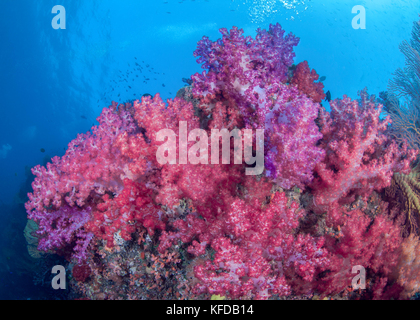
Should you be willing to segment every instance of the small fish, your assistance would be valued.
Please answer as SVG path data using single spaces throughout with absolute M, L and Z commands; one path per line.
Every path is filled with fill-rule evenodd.
M 186 78 L 182 78 L 182 81 L 187 84 L 190 85 L 191 85 L 193 81 L 190 79 Z
M 86 116 L 82 115 L 81 118 L 83 119 L 87 119 Z
M 326 80 L 326 76 L 322 76 L 319 80 L 321 82 L 325 81 Z
M 165 87 L 165 84 L 162 84 L 163 87 Z
M 46 151 L 44 150 L 46 149 L 42 148 L 41 147 L 40 152 L 44 153 Z
M 330 102 L 331 100 L 331 94 L 329 90 L 326 92 L 326 97 L 324 101 L 326 101 Z
M 132 89 L 131 86 L 128 86 L 128 88 Z

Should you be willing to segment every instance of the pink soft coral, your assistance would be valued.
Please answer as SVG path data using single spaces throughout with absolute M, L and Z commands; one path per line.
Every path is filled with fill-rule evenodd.
M 291 279 L 298 278 L 309 284 L 317 273 L 328 265 L 327 252 L 322 248 L 324 239 L 320 237 L 317 242 L 311 235 L 293 234 L 304 214 L 294 202 L 287 208 L 287 199 L 284 193 L 276 193 L 267 209 L 261 209 L 261 204 L 255 199 L 252 205 L 238 199 L 233 203 L 226 217 L 225 235 L 217 236 L 211 243 L 211 247 L 215 251 L 214 258 L 203 265 L 195 267 L 195 275 L 201 282 L 195 289 L 199 292 L 224 295 L 228 292 L 231 297 L 236 298 L 244 297 L 262 299 L 266 299 L 274 295 L 284 296 L 290 294 L 292 283 L 297 284 Z
M 341 100 L 331 101 L 331 113 L 321 110 L 319 122 L 322 129 L 323 138 L 320 142 L 320 146 L 327 152 L 324 160 L 318 163 L 315 167 L 316 178 L 312 185 L 314 197 L 315 208 L 318 212 L 322 212 L 333 206 L 338 201 L 345 202 L 347 197 L 358 195 L 367 196 L 374 190 L 379 190 L 390 185 L 391 179 L 394 172 L 407 172 L 410 168 L 410 164 L 415 158 L 417 153 L 413 150 L 408 150 L 405 144 L 400 148 L 397 143 L 389 138 L 384 132 L 390 122 L 389 118 L 381 120 L 380 115 L 383 106 L 376 104 L 374 96 L 368 96 L 366 91 L 360 91 L 360 101 L 350 99 L 346 96 Z

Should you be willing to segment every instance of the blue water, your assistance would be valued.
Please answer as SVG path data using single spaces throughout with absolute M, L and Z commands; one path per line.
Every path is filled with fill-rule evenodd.
M 26 223 L 26 214 L 22 203 L 30 181 L 25 168 L 40 164 L 56 155 L 63 155 L 68 142 L 75 138 L 78 133 L 88 131 L 103 108 L 113 100 L 123 102 L 146 93 L 154 94 L 159 92 L 164 99 L 172 98 L 184 84 L 181 79 L 201 70 L 193 55 L 197 42 L 205 35 L 214 41 L 220 37 L 218 29 L 236 26 L 244 29 L 246 35 L 254 36 L 257 28 L 268 28 L 269 24 L 280 23 L 287 32 L 292 32 L 302 40 L 296 50 L 296 63 L 307 59 L 320 76 L 325 76 L 325 91 L 330 90 L 333 99 L 345 95 L 356 98 L 358 90 L 368 87 L 370 94 L 377 94 L 385 90 L 393 72 L 404 65 L 404 57 L 397 46 L 405 39 L 409 39 L 413 21 L 417 21 L 420 11 L 419 0 L 369 0 L 365 1 L 343 0 L 338 1 L 328 0 L 283 1 L 277 0 L 119 0 L 63 0 L 59 2 L 48 0 L 2 0 L 0 4 L 0 109 L 0 238 L 0 299 L 34 299 L 51 298 L 51 292 L 43 291 L 33 284 L 33 275 L 29 269 L 23 230 Z M 356 5 L 363 5 L 366 10 L 366 29 L 352 29 L 352 7 Z M 56 14 L 50 13 L 56 4 L 66 8 L 66 29 L 54 29 L 51 22 Z M 143 68 L 140 74 L 136 62 Z

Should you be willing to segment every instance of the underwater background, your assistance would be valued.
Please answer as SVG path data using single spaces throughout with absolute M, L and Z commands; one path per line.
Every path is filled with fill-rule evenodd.
M 50 257 L 53 261 L 38 266 L 28 254 L 24 231 L 27 220 L 27 213 L 24 207 L 33 177 L 29 169 L 39 164 L 44 166 L 53 156 L 63 156 L 69 142 L 99 123 L 96 119 L 103 109 L 115 101 L 120 103 L 141 98 L 146 93 L 153 95 L 159 93 L 163 100 L 173 99 L 178 91 L 194 73 L 203 71 L 193 55 L 199 40 L 205 35 L 215 42 L 220 36 L 219 29 L 236 27 L 244 29 L 244 35 L 255 37 L 257 28 L 268 29 L 269 25 L 279 23 L 286 33 L 292 32 L 301 41 L 295 49 L 295 64 L 306 60 L 322 79 L 325 92 L 330 91 L 331 99 L 342 98 L 344 94 L 353 99 L 357 99 L 357 92 L 367 86 L 369 94 L 377 95 L 386 90 L 395 70 L 404 67 L 405 58 L 399 49 L 400 42 L 411 39 L 413 22 L 419 20 L 420 7 L 418 1 L 368 0 L 364 1 L 344 0 L 337 1 L 327 0 L 284 1 L 278 0 L 171 0 L 160 1 L 64 0 L 59 2 L 47 0 L 2 0 L 0 6 L 0 90 L 1 94 L 0 147 L 0 299 L 67 299 L 44 283 L 50 274 L 50 266 L 58 263 L 60 257 Z M 354 29 L 352 7 L 360 5 L 366 9 L 366 29 Z M 54 29 L 52 7 L 62 5 L 66 11 L 66 29 Z M 329 110 L 328 101 L 322 103 Z

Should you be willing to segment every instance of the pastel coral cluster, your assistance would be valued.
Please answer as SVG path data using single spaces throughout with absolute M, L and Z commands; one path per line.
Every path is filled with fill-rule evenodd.
M 235 298 L 252 298 L 265 299 L 298 293 L 311 295 L 316 291 L 330 295 L 338 293 L 350 285 L 351 265 L 359 264 L 375 272 L 378 298 L 397 264 L 401 240 L 398 224 L 387 218 L 384 208 L 377 217 L 368 210 L 352 210 L 342 207 L 362 195 L 364 201 L 376 191 L 388 186 L 393 172 L 407 172 L 416 153 L 396 144 L 384 134 L 389 120 L 380 120 L 381 107 L 363 90 L 359 102 L 346 97 L 331 102 L 331 115 L 316 102 L 322 97 L 322 88 L 313 83 L 318 75 L 302 64 L 291 83 L 287 83 L 298 39 L 289 33 L 286 37 L 278 23 L 267 31 L 258 29 L 256 38 L 244 37 L 241 29 L 221 30 L 223 38 L 213 42 L 204 36 L 194 54 L 207 71 L 192 76 L 192 96 L 198 104 L 185 97 L 163 102 L 159 95 L 105 108 L 98 119 L 99 125 L 72 141 L 63 157 L 54 157 L 47 167 L 36 166 L 32 171 L 36 177 L 26 206 L 28 217 L 39 224 L 39 250 L 48 251 L 71 250 L 79 266 L 74 272 L 79 282 L 91 281 L 92 289 L 83 284 L 84 292 L 106 298 L 100 287 L 107 281 L 98 281 L 98 274 L 123 288 L 130 286 L 128 298 L 140 298 L 153 288 L 170 288 L 177 299 L 181 290 L 186 298 L 208 297 L 213 294 Z M 264 171 L 258 176 L 246 175 L 247 162 L 223 164 L 180 163 L 180 154 L 199 144 L 211 152 L 211 142 L 191 139 L 182 146 L 180 140 L 174 142 L 175 162 L 163 164 L 156 158 L 165 142 L 157 134 L 162 130 L 173 131 L 179 139 L 184 123 L 189 131 L 200 128 L 210 135 L 212 129 L 237 129 L 242 138 L 245 129 L 264 129 Z M 312 232 L 313 226 L 321 224 L 327 222 L 319 232 Z M 188 262 L 190 271 L 180 270 Z M 232 159 L 234 148 L 231 142 L 229 150 Z M 102 268 L 98 262 L 99 256 L 106 265 Z M 170 149 L 164 152 L 170 158 Z

